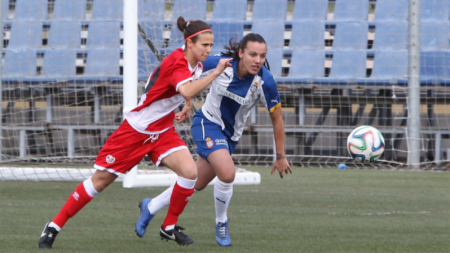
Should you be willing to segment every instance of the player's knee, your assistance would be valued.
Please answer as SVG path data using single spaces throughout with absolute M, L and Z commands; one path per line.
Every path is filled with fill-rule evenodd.
M 218 175 L 219 180 L 225 183 L 233 183 L 235 178 L 235 173 L 228 173 L 226 174 L 220 175 L 220 176 Z
M 181 170 L 180 176 L 187 179 L 192 180 L 194 180 L 198 178 L 197 168 L 196 168 L 195 164 L 192 166 L 185 167 L 182 171 Z

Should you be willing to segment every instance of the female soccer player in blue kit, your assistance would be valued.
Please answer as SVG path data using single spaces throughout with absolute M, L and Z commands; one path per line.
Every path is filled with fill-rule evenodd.
M 284 125 L 282 117 L 281 102 L 276 82 L 266 66 L 266 60 L 267 46 L 263 37 L 258 34 L 249 33 L 238 43 L 230 42 L 230 46 L 225 47 L 226 51 L 219 56 L 209 56 L 205 62 L 203 75 L 207 75 L 216 69 L 217 64 L 222 58 L 232 57 L 231 66 L 226 68 L 211 84 L 210 91 L 203 106 L 195 115 L 191 129 L 193 138 L 197 146 L 198 159 L 196 163 L 198 171 L 198 179 L 195 185 L 195 190 L 199 191 L 203 189 L 217 176 L 214 188 L 214 193 L 216 216 L 216 241 L 221 246 L 231 246 L 231 241 L 228 230 L 227 210 L 233 191 L 233 183 L 235 176 L 235 166 L 231 156 L 241 136 L 252 107 L 257 106 L 258 102 L 262 102 L 270 113 L 273 126 L 277 157 L 272 169 L 272 174 L 277 169 L 282 179 L 284 173 L 293 173 L 285 157 L 284 144 Z M 141 237 L 145 234 L 146 228 L 156 212 L 170 203 L 172 186 L 154 199 L 145 198 L 140 205 L 141 213 L 136 226 L 136 234 Z

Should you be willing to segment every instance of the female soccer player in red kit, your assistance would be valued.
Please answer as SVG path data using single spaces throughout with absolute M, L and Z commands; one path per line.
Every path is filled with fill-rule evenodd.
M 209 25 L 202 21 L 198 20 L 186 22 L 183 17 L 179 17 L 177 21 L 178 28 L 184 34 L 185 46 L 174 51 L 163 60 L 159 67 L 154 70 L 145 87 L 145 92 L 142 96 L 137 107 L 125 113 L 125 119 L 119 127 L 107 140 L 97 157 L 94 166 L 97 170 L 92 176 L 80 184 L 69 197 L 61 210 L 54 219 L 46 224 L 39 241 L 39 248 L 51 248 L 56 236 L 67 221 L 77 213 L 99 193 L 120 175 L 127 172 L 140 162 L 147 154 L 156 166 L 164 165 L 174 171 L 178 176 L 170 201 L 167 215 L 160 230 L 161 239 L 173 240 L 182 245 L 193 244 L 193 239 L 181 232 L 182 228 L 177 225 L 178 217 L 183 211 L 194 191 L 194 186 L 197 179 L 197 169 L 194 161 L 184 142 L 176 132 L 173 126 L 174 118 L 180 122 L 189 117 L 191 104 L 190 99 L 202 91 L 230 65 L 230 59 L 222 59 L 217 65 L 216 70 L 203 79 L 198 79 L 202 73 L 203 67 L 201 62 L 206 60 L 212 48 L 214 36 Z M 173 111 L 185 101 L 182 111 L 176 114 Z

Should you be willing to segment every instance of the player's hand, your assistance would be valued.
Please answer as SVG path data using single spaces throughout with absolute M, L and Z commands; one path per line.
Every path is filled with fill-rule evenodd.
M 279 174 L 280 174 L 280 178 L 283 178 L 283 173 L 288 174 L 289 171 L 292 175 L 292 170 L 288 162 L 284 156 L 283 158 L 276 160 L 274 163 L 271 173 L 272 174 L 276 171 L 274 170 L 278 170 Z
M 189 100 L 187 100 L 182 110 L 182 111 L 179 112 L 175 114 L 175 120 L 177 120 L 176 124 L 177 123 L 180 123 L 184 121 L 188 118 L 189 118 L 191 111 L 191 101 Z
M 216 69 L 215 70 L 219 76 L 227 67 L 229 67 L 233 65 L 229 62 L 233 59 L 231 58 L 223 58 L 225 59 L 221 59 L 217 65 Z

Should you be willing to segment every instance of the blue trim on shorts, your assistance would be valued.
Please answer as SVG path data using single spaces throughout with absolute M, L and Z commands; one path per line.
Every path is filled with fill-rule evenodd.
M 201 114 L 197 113 L 194 117 L 193 122 L 191 128 L 191 133 L 194 140 L 197 146 L 196 152 L 204 159 L 209 162 L 207 158 L 211 153 L 217 150 L 222 149 L 227 149 L 231 156 L 238 142 L 230 140 L 232 139 L 226 136 L 220 125 L 210 121 L 205 117 Z

